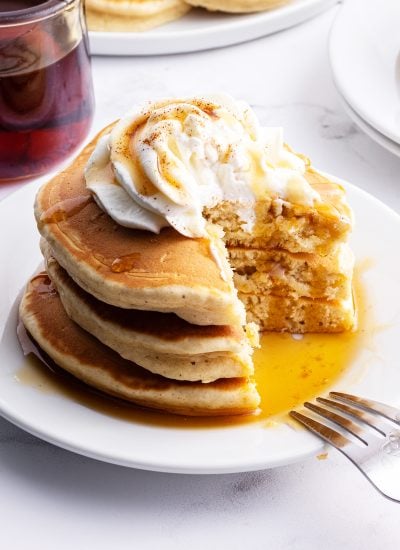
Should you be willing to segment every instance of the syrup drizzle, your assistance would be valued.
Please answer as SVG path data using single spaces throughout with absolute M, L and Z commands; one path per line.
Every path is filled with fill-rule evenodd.
M 119 257 L 115 258 L 112 262 L 110 268 L 112 272 L 116 273 L 127 272 L 132 270 L 138 263 L 141 257 L 141 253 L 131 253 L 133 254 L 126 255 Z
M 42 392 L 61 395 L 95 411 L 125 421 L 158 426 L 183 429 L 226 427 L 261 422 L 267 427 L 279 422 L 288 422 L 287 412 L 305 401 L 325 392 L 338 380 L 353 362 L 359 352 L 371 338 L 375 329 L 370 320 L 366 321 L 366 312 L 367 308 L 362 286 L 356 279 L 355 295 L 359 319 L 359 325 L 356 331 L 339 334 L 309 334 L 299 337 L 288 334 L 274 333 L 265 334 L 261 339 L 261 348 L 254 353 L 255 379 L 262 401 L 262 408 L 258 413 L 250 415 L 211 418 L 203 417 L 184 417 L 137 407 L 131 404 L 104 394 L 85 385 L 61 369 L 47 356 L 30 342 L 30 348 L 24 343 L 23 348 L 29 353 L 15 377 L 22 384 L 33 387 Z
M 40 220 L 40 224 L 55 223 L 66 220 L 82 211 L 89 203 L 93 202 L 92 196 L 90 194 L 86 195 L 82 195 L 68 199 L 63 200 L 55 204 L 42 213 Z

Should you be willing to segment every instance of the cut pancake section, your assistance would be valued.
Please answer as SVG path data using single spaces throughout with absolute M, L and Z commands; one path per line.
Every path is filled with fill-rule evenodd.
M 191 325 L 173 314 L 121 309 L 101 302 L 80 288 L 51 256 L 47 246 L 46 259 L 47 272 L 57 291 L 68 316 L 80 326 L 126 359 L 134 362 L 152 372 L 168 378 L 208 383 L 223 378 L 247 377 L 254 373 L 251 357 L 253 346 L 257 344 L 257 328 L 247 327 L 247 334 L 242 327 L 216 325 L 212 326 Z
M 325 257 L 317 254 L 291 253 L 278 249 L 266 250 L 258 249 L 230 248 L 231 264 L 235 271 L 234 282 L 241 300 L 245 306 L 248 320 L 257 323 L 262 331 L 272 331 L 302 333 L 313 332 L 340 332 L 352 329 L 355 321 L 355 311 L 352 296 L 352 279 L 354 260 L 353 254 L 348 245 L 343 243 L 333 247 Z
M 253 383 L 247 378 L 222 379 L 208 384 L 170 380 L 154 374 L 123 358 L 81 328 L 69 318 L 64 309 L 57 293 L 46 273 L 41 273 L 33 278 L 28 285 L 20 305 L 20 317 L 27 331 L 56 364 L 84 382 L 106 393 L 134 403 L 138 405 L 183 415 L 210 416 L 244 414 L 254 412 L 259 404 L 260 399 Z
M 338 183 L 316 171 L 311 166 L 307 166 L 305 177 L 313 190 L 319 194 L 321 200 L 312 205 L 304 205 L 291 203 L 278 198 L 270 198 L 258 200 L 251 214 L 251 219 L 244 223 L 242 213 L 251 207 L 245 203 L 232 203 L 228 201 L 223 201 L 215 207 L 207 209 L 205 214 L 209 221 L 221 227 L 225 233 L 224 242 L 229 247 L 244 247 L 266 249 L 281 249 L 293 253 L 314 253 L 325 255 L 338 243 L 346 241 L 351 231 L 353 222 L 352 212 L 347 202 L 344 188 Z
M 268 249 L 230 248 L 229 252 L 231 265 L 234 270 L 234 283 L 239 292 L 246 293 L 273 294 L 277 296 L 291 296 L 295 299 L 302 297 L 332 300 L 348 299 L 351 294 L 351 286 L 354 261 L 354 256 L 348 244 L 341 243 L 325 256 L 315 254 L 297 253 L 292 253 L 279 249 Z
M 303 297 L 294 300 L 291 296 L 286 297 L 282 296 L 238 293 L 246 308 L 248 319 L 258 324 L 261 331 L 271 331 L 288 332 L 296 334 L 301 334 L 310 332 L 319 333 L 337 333 L 351 330 L 355 322 L 355 311 L 352 294 L 345 300 L 330 301 Z
M 213 98 L 170 99 L 145 104 L 103 130 L 64 171 L 42 186 L 35 200 L 35 215 L 42 238 L 40 247 L 47 262 L 47 272 L 31 280 L 21 305 L 21 317 L 28 331 L 56 363 L 90 385 L 141 405 L 187 415 L 220 415 L 253 412 L 259 404 L 259 396 L 251 377 L 253 373 L 252 351 L 258 344 L 258 330 L 298 333 L 317 332 L 335 333 L 351 330 L 356 322 L 352 293 L 353 255 L 347 242 L 354 220 L 343 186 L 333 178 L 315 171 L 308 159 L 292 152 L 284 142 L 280 129 L 260 127 L 248 104 L 220 96 Z

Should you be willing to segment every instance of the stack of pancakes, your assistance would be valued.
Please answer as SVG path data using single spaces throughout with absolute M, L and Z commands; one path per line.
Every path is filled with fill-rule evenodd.
M 337 332 L 350 329 L 355 321 L 351 287 L 353 259 L 346 240 L 352 225 L 352 215 L 341 186 L 307 166 L 305 175 L 312 188 L 319 193 L 320 200 L 312 205 L 293 204 L 278 198 L 258 200 L 255 205 L 253 231 L 246 231 L 239 215 L 240 205 L 225 201 L 203 211 L 211 227 L 206 238 L 187 238 L 169 226 L 156 234 L 119 225 L 99 207 L 86 185 L 84 169 L 99 139 L 111 129 L 107 127 L 79 156 L 70 167 L 42 187 L 36 199 L 35 215 L 42 238 L 41 247 L 47 270 L 34 277 L 28 285 L 20 307 L 21 318 L 30 335 L 58 365 L 83 381 L 105 392 L 145 406 L 186 415 L 220 415 L 249 413 L 257 409 L 260 399 L 253 381 L 252 349 L 258 344 L 256 322 L 260 329 L 295 332 Z
M 43 187 L 37 196 L 35 213 L 39 229 L 43 237 L 41 247 L 46 263 L 46 272 L 35 276 L 29 283 L 20 307 L 21 318 L 30 335 L 58 365 L 83 381 L 105 392 L 145 406 L 187 415 L 219 415 L 247 413 L 256 410 L 260 398 L 251 379 L 253 372 L 251 353 L 257 342 L 257 332 L 251 325 L 243 326 L 243 307 L 238 300 L 231 280 L 221 279 L 221 261 L 229 269 L 222 246 L 219 264 L 212 258 L 208 241 L 200 239 L 187 239 L 172 229 L 165 229 L 158 235 L 119 226 L 97 206 L 85 184 L 83 169 L 95 146 L 96 140 L 87 147 L 70 167 Z

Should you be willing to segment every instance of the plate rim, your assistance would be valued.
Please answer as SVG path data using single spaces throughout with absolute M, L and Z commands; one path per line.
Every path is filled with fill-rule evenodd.
M 359 115 L 349 104 L 343 96 L 340 96 L 340 99 L 343 105 L 345 111 L 353 122 L 371 139 L 377 144 L 381 147 L 395 156 L 400 157 L 400 145 L 385 135 L 381 133 L 372 126 Z
M 345 86 L 343 77 L 337 76 L 342 73 L 342 64 L 339 59 L 339 55 L 336 52 L 337 44 L 343 43 L 341 28 L 345 21 L 347 24 L 348 15 L 359 0 L 348 0 L 341 5 L 341 7 L 336 15 L 329 33 L 328 48 L 329 61 L 333 80 L 336 88 L 339 93 L 356 115 L 362 119 L 365 123 L 384 137 L 400 146 L 400 126 L 397 133 L 378 121 L 375 116 L 371 116 L 366 107 L 362 108 L 353 100 L 354 92 L 351 94 L 348 87 Z M 351 41 L 347 41 L 347 44 L 351 43 Z

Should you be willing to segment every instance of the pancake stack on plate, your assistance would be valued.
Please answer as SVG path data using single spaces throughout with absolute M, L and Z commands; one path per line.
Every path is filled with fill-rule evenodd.
M 338 332 L 351 329 L 355 320 L 351 286 L 353 258 L 346 242 L 352 224 L 351 213 L 341 186 L 313 170 L 306 160 L 306 188 L 319 199 L 312 204 L 296 203 L 263 193 L 251 209 L 251 222 L 243 223 L 243 209 L 250 206 L 226 198 L 202 210 L 207 229 L 204 237 L 190 238 L 170 226 L 156 232 L 124 226 L 98 205 L 106 197 L 125 196 L 115 174 L 124 170 L 116 163 L 113 172 L 102 155 L 104 140 L 109 141 L 111 126 L 86 147 L 70 167 L 42 187 L 36 198 L 35 215 L 42 238 L 41 247 L 47 271 L 36 276 L 29 283 L 20 307 L 21 318 L 30 335 L 58 365 L 90 385 L 138 404 L 185 415 L 217 415 L 249 413 L 256 410 L 260 401 L 253 379 L 252 350 L 258 343 L 257 322 L 259 329 L 295 332 Z M 161 152 L 160 132 L 167 130 L 168 147 L 177 155 L 170 128 L 188 128 L 190 137 L 196 135 L 196 124 L 223 125 L 223 117 L 232 124 L 232 112 L 209 100 L 163 100 L 134 112 L 133 119 L 127 118 L 127 136 L 134 140 L 126 149 L 117 140 L 116 151 L 130 156 L 154 139 Z M 137 225 L 146 214 L 126 196 L 121 205 Z M 153 189 L 137 158 L 132 165 L 139 189 Z M 95 175 L 102 187 L 93 194 L 86 182 L 95 162 L 100 168 Z M 223 169 L 234 146 L 232 141 L 224 152 L 218 144 Z M 155 166 L 171 169 L 171 161 L 162 155 Z M 156 126 L 146 133 L 146 119 L 155 121 Z M 173 187 L 179 188 L 178 173 L 174 170 Z M 155 190 L 146 199 L 162 200 Z M 173 126 L 167 126 L 168 117 L 175 117 Z M 124 130 L 125 118 L 115 130 Z M 180 136 L 181 144 L 193 143 Z M 191 156 L 190 166 L 198 166 Z M 244 109 L 246 121 L 251 114 Z

